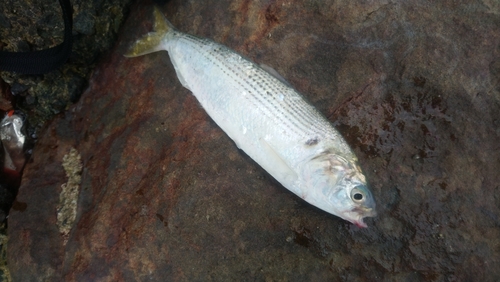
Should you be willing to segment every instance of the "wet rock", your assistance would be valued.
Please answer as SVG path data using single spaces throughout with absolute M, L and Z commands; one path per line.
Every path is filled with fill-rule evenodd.
M 151 29 L 151 6 L 134 6 L 115 50 L 99 64 L 79 102 L 50 123 L 41 133 L 9 219 L 9 240 L 8 258 L 13 280 L 157 280 L 258 280 L 407 280 L 411 281 L 472 280 L 494 281 L 500 279 L 500 186 L 500 155 L 498 123 L 500 102 L 498 62 L 500 58 L 500 22 L 498 6 L 461 4 L 454 1 L 398 3 L 379 1 L 362 4 L 335 2 L 230 1 L 197 2 L 171 1 L 162 9 L 178 29 L 226 44 L 259 63 L 272 66 L 334 123 L 357 153 L 378 205 L 378 217 L 366 220 L 370 228 L 362 229 L 310 206 L 286 190 L 240 151 L 206 114 L 191 94 L 179 84 L 166 52 L 126 60 L 122 55 L 130 43 Z M 58 229 L 56 213 L 63 184 L 68 182 L 62 163 L 74 147 L 83 164 L 75 223 L 66 236 Z
M 66 64 L 59 69 L 44 75 L 23 75 L 6 72 L 0 72 L 0 76 L 11 86 L 20 85 L 26 87 L 24 94 L 17 99 L 16 108 L 28 113 L 28 131 L 33 132 L 42 127 L 44 123 L 76 101 L 83 91 L 83 87 L 96 63 L 98 57 L 109 49 L 115 41 L 118 30 L 123 22 L 130 0 L 77 1 L 71 1 L 73 12 L 73 46 L 71 55 Z M 46 49 L 62 43 L 64 27 L 61 8 L 58 1 L 44 0 L 26 1 L 6 0 L 0 2 L 0 46 L 4 51 L 23 52 Z
M 0 185 L 0 222 L 4 222 L 5 219 L 8 212 L 11 207 L 12 203 L 14 199 L 14 196 L 12 192 L 8 187 L 4 187 L 4 185 Z M 4 176 L 1 174 L 0 174 L 0 175 Z
M 12 101 L 12 96 L 9 85 L 6 83 L 0 78 L 0 110 L 5 112 L 12 109 L 12 104 L 11 99 Z
M 94 19 L 95 15 L 93 15 L 87 12 L 88 11 L 83 11 L 75 17 L 74 23 L 74 27 L 75 31 L 79 32 L 86 35 L 90 35 L 94 33 L 95 22 Z
M 11 26 L 9 21 L 1 12 L 0 15 L 0 26 L 3 28 L 10 28 Z

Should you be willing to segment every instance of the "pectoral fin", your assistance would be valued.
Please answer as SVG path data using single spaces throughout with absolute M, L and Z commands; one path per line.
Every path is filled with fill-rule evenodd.
M 285 161 L 272 147 L 267 141 L 261 138 L 259 140 L 263 149 L 266 153 L 267 157 L 270 161 L 268 162 L 271 164 L 270 168 L 265 169 L 278 180 L 281 182 L 284 181 L 291 183 L 298 179 L 298 175 Z

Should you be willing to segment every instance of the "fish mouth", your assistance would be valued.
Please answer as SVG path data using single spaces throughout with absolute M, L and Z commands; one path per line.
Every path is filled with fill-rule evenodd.
M 362 217 L 361 219 L 353 221 L 352 223 L 356 225 L 357 227 L 362 228 L 367 228 L 368 226 L 364 223 Z
M 364 212 L 365 217 L 375 217 L 377 214 L 376 210 L 373 208 L 366 208 L 365 207 Z
M 362 216 L 362 218 L 365 217 L 375 217 L 377 214 L 376 210 L 374 208 L 364 207 L 355 207 L 350 211 L 356 213 Z
M 374 208 L 359 207 L 355 208 L 351 211 L 358 214 L 358 218 L 350 221 L 358 227 L 362 228 L 366 228 L 368 227 L 366 223 L 364 223 L 363 218 L 366 217 L 375 217 L 377 214 Z

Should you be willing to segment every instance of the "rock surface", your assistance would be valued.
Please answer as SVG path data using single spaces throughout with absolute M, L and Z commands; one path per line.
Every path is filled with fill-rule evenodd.
M 356 4 L 350 2 L 294 1 L 171 1 L 161 9 L 178 29 L 220 42 L 256 61 L 274 67 L 336 125 L 357 153 L 378 204 L 378 217 L 366 220 L 369 228 L 361 229 L 311 206 L 287 191 L 234 145 L 206 114 L 191 94 L 179 84 L 166 52 L 130 59 L 121 56 L 132 41 L 152 29 L 152 6 L 134 6 L 113 52 L 100 63 L 79 103 L 52 121 L 40 136 L 9 219 L 9 266 L 14 281 L 52 280 L 77 281 L 213 280 L 320 281 L 332 280 L 405 281 L 491 281 L 500 280 L 500 125 L 500 6 L 494 1 L 397 2 L 373 1 Z M 75 147 L 83 164 L 76 219 L 70 233 L 63 238 L 56 222 L 62 183 L 68 182 L 61 162 Z
M 71 0 L 73 11 L 73 38 L 72 53 L 66 64 L 58 69 L 43 75 L 26 75 L 10 72 L 0 72 L 0 77 L 10 85 L 9 92 L 16 96 L 14 108 L 19 109 L 28 114 L 27 128 L 30 136 L 46 122 L 78 100 L 86 86 L 91 70 L 95 67 L 97 59 L 102 54 L 108 51 L 116 40 L 118 30 L 123 22 L 131 0 L 103 0 L 99 1 Z M 58 1 L 52 0 L 1 0 L 0 5 L 0 50 L 12 52 L 24 52 L 47 49 L 63 42 L 64 23 L 62 17 L 62 9 Z M 3 105 L 0 97 L 0 110 Z

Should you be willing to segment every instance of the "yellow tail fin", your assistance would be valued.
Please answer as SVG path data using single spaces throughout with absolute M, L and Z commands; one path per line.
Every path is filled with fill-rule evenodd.
M 161 42 L 166 39 L 166 35 L 174 30 L 173 26 L 167 21 L 163 14 L 156 5 L 154 8 L 154 31 L 147 34 L 138 40 L 131 46 L 126 54 L 123 55 L 126 57 L 135 57 L 147 54 L 158 51 L 163 50 Z

